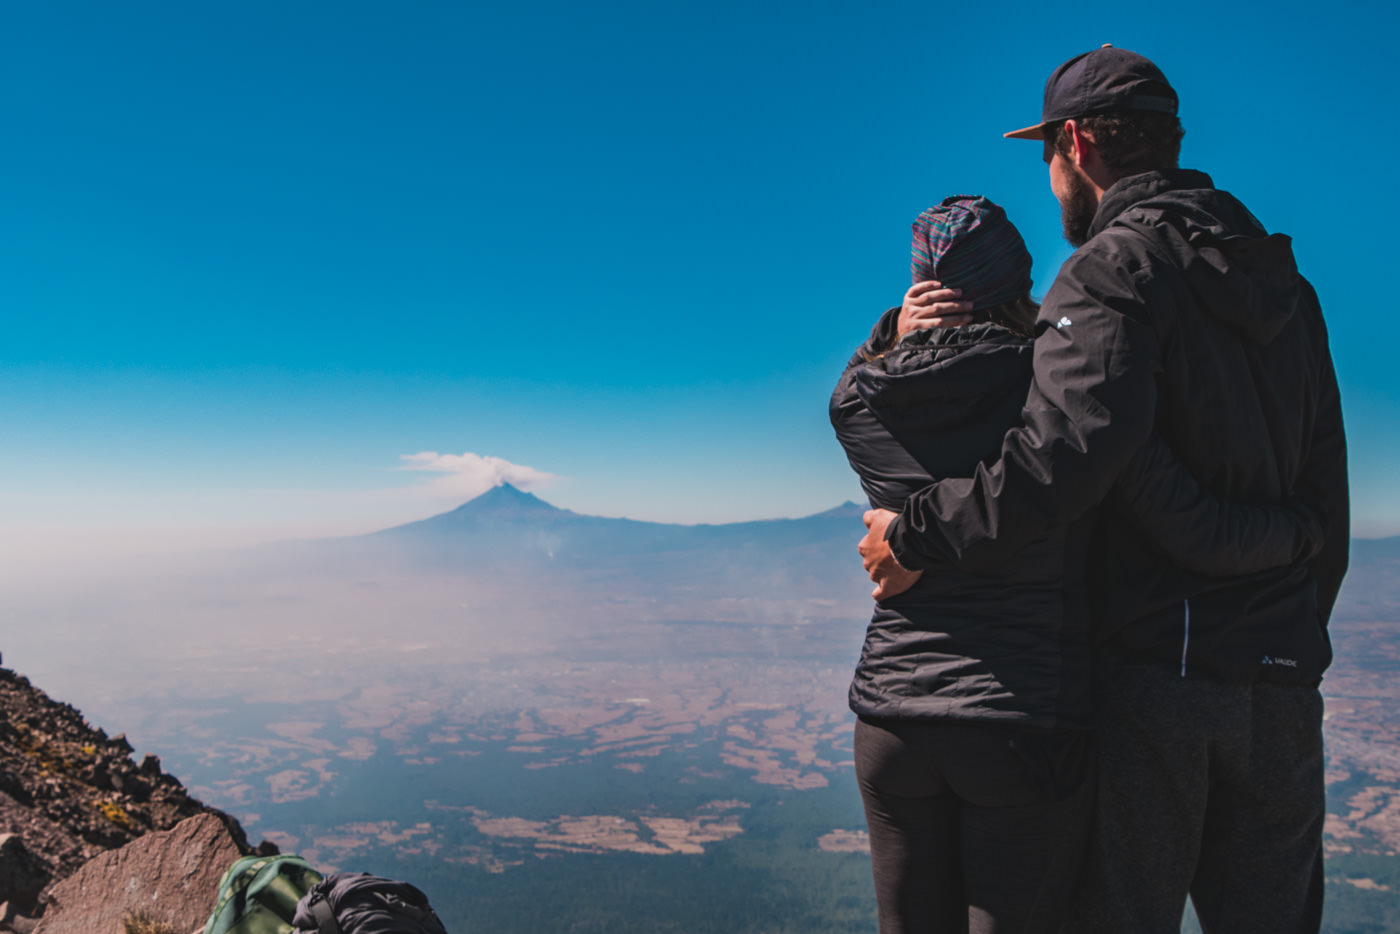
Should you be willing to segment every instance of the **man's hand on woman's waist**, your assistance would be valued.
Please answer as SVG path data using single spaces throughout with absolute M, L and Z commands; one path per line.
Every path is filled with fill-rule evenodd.
M 907 570 L 897 562 L 886 538 L 888 527 L 899 514 L 888 510 L 876 509 L 864 512 L 863 519 L 868 531 L 857 547 L 865 569 L 876 586 L 871 596 L 878 602 L 907 591 L 919 580 L 923 572 Z

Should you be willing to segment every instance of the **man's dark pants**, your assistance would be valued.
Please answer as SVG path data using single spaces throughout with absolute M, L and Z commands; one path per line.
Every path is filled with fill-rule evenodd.
M 1188 892 L 1206 934 L 1315 934 L 1320 928 L 1323 895 L 1322 844 L 1325 803 L 1321 697 L 1315 688 L 1272 684 L 1241 685 L 1182 675 L 1166 667 L 1128 665 L 1104 672 L 1096 700 L 1100 772 L 1095 825 L 1089 860 L 1068 930 L 1080 934 L 1178 934 Z

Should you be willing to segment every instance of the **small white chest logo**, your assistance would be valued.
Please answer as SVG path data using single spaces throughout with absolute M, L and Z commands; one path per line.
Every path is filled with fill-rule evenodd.
M 1071 320 L 1068 316 L 1064 316 L 1054 325 L 1058 329 L 1062 329 L 1066 327 L 1071 326 L 1073 322 Z

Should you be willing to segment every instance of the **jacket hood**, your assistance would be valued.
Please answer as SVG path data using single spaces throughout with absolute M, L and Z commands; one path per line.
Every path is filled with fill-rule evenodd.
M 969 475 L 981 459 L 997 451 L 1007 429 L 1019 421 L 1031 379 L 1032 342 L 992 323 L 979 323 L 961 327 L 917 332 L 877 358 L 867 358 L 867 347 L 855 355 L 842 375 L 831 398 L 830 417 L 838 438 L 873 505 L 899 510 L 911 495 L 939 477 Z
M 1288 236 L 1278 234 L 1270 235 L 1244 205 L 1228 193 L 1215 188 L 1208 174 L 1189 170 L 1165 170 L 1124 178 L 1105 191 L 1090 231 L 1091 240 L 1116 228 L 1136 228 L 1168 252 L 1207 313 L 1257 345 L 1270 343 L 1298 311 L 1302 285 Z
M 931 432 L 957 427 L 981 418 L 1001 393 L 1024 380 L 1027 355 L 1032 351 L 1030 341 L 994 324 L 984 322 L 953 328 L 931 329 L 914 333 L 885 355 L 856 369 L 853 387 L 868 407 L 883 416 L 882 420 L 908 430 Z

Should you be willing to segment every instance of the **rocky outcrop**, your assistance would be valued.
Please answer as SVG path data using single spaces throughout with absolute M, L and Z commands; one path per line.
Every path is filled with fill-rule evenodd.
M 164 773 L 156 756 L 146 755 L 139 764 L 132 759 L 132 748 L 123 735 L 112 737 L 87 723 L 75 708 L 53 700 L 16 673 L 0 667 L 0 834 L 9 837 L 0 842 L 0 904 L 7 906 L 0 916 L 0 931 L 26 929 L 25 919 L 44 915 L 59 881 L 70 877 L 93 858 L 120 848 L 151 833 L 171 830 L 188 818 L 207 815 L 201 827 L 220 825 L 231 844 L 228 861 L 250 851 L 244 832 L 233 818 L 194 799 L 176 778 Z
M 46 910 L 33 934 L 121 934 L 125 918 L 139 914 L 176 932 L 188 932 L 204 924 L 214 904 L 220 876 L 244 852 L 224 822 L 210 812 L 186 819 L 171 830 L 146 834 L 121 848 L 98 855 L 70 876 L 53 885 L 45 894 Z

